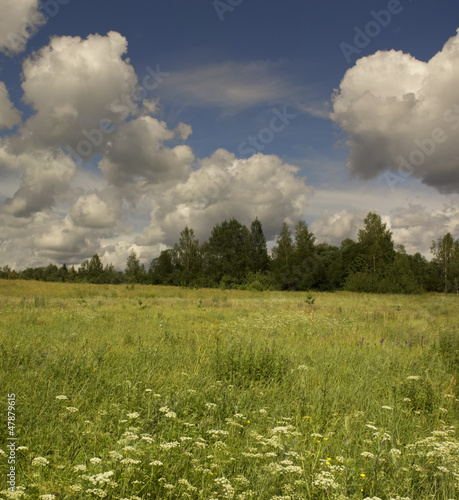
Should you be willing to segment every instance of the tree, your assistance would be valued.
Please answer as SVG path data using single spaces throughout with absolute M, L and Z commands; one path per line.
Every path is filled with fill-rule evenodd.
M 276 245 L 272 251 L 272 268 L 275 281 L 281 290 L 294 288 L 294 284 L 292 282 L 291 268 L 294 262 L 294 248 L 292 236 L 288 226 L 285 221 L 276 240 Z
M 223 277 L 225 277 L 224 283 L 231 285 L 229 286 L 242 284 L 248 270 L 250 270 L 250 233 L 246 226 L 234 219 L 218 224 L 213 228 L 209 239 L 207 245 L 203 245 L 203 252 L 207 271 L 212 281 L 219 284 Z
M 196 238 L 193 229 L 188 228 L 188 225 L 180 234 L 180 239 L 178 244 L 174 247 L 177 265 L 180 277 L 180 282 L 185 285 L 189 285 L 198 280 L 202 269 L 202 258 L 199 246 L 199 242 Z
M 254 273 L 263 272 L 267 271 L 269 267 L 269 260 L 266 241 L 263 231 L 261 222 L 256 218 L 251 224 L 249 245 L 250 249 L 251 269 Z
M 309 230 L 307 224 L 301 220 L 297 223 L 295 230 L 295 241 L 293 255 L 293 265 L 290 267 L 296 281 L 295 288 L 301 290 L 308 290 L 313 287 L 315 280 L 314 274 L 317 269 L 317 264 L 315 256 L 314 247 L 315 237 Z
M 342 269 L 341 254 L 338 247 L 324 243 L 314 246 L 315 271 L 314 272 L 314 288 L 324 291 L 329 291 L 337 289 L 341 286 L 342 280 Z
M 90 260 L 86 260 L 82 263 L 78 272 L 79 280 L 91 283 L 104 283 L 104 277 L 103 275 L 104 271 L 102 263 L 97 253 L 96 252 Z
M 395 256 L 394 245 L 392 238 L 392 234 L 385 224 L 383 224 L 380 216 L 373 212 L 369 212 L 364 222 L 365 225 L 363 229 L 359 230 L 358 239 L 367 261 L 367 267 L 366 271 L 381 278 L 387 265 L 393 262 Z
M 146 277 L 145 272 L 145 268 L 143 264 L 140 264 L 139 258 L 138 258 L 136 253 L 133 249 L 127 259 L 126 269 L 125 270 L 126 282 L 131 283 L 143 283 Z
M 104 282 L 110 284 L 119 284 L 124 282 L 125 281 L 123 272 L 115 270 L 114 266 L 110 263 L 105 266 L 104 271 Z
M 152 260 L 149 270 L 149 278 L 152 284 L 169 285 L 176 284 L 176 274 L 177 272 L 175 251 L 172 249 L 168 249 L 161 252 L 159 256 Z
M 434 260 L 440 267 L 443 275 L 444 291 L 445 293 L 455 288 L 457 291 L 457 281 L 459 277 L 459 241 L 454 239 L 449 232 L 446 235 L 436 241 L 432 241 L 431 252 L 434 256 Z

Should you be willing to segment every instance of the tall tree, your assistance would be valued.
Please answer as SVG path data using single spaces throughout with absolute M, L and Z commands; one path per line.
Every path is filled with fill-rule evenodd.
M 202 259 L 198 241 L 195 236 L 194 231 L 187 226 L 180 234 L 180 238 L 179 243 L 175 245 L 174 249 L 175 249 L 176 260 L 179 271 L 181 283 L 187 285 L 197 282 L 202 268 Z
M 317 262 L 314 250 L 315 237 L 309 230 L 307 224 L 301 220 L 297 224 L 295 230 L 295 240 L 293 256 L 293 264 L 291 267 L 292 276 L 296 281 L 294 288 L 301 290 L 309 290 L 314 285 L 315 279 L 315 273 L 317 270 Z
M 85 260 L 81 265 L 78 272 L 78 280 L 87 282 L 99 284 L 104 282 L 104 270 L 103 265 L 97 253 L 89 260 Z
M 205 258 L 211 278 L 214 282 L 219 283 L 225 275 L 227 283 L 231 282 L 235 285 L 242 283 L 247 272 L 250 268 L 250 232 L 246 227 L 234 218 L 217 225 L 213 228 L 207 245 L 202 246 L 206 253 Z
M 446 235 L 436 241 L 432 241 L 431 251 L 434 256 L 434 260 L 438 263 L 441 268 L 443 277 L 444 289 L 445 293 L 450 290 L 457 287 L 457 283 L 459 271 L 459 241 L 454 239 L 449 232 Z
M 289 228 L 286 222 L 284 222 L 280 232 L 276 240 L 276 245 L 272 251 L 272 267 L 273 275 L 278 287 L 281 289 L 287 289 L 292 288 L 292 281 L 293 277 L 291 271 L 291 269 L 294 263 L 294 248 L 292 236 Z
M 364 222 L 364 228 L 359 230 L 358 239 L 363 252 L 367 259 L 367 272 L 376 275 L 382 276 L 388 264 L 393 262 L 395 255 L 394 244 L 392 238 L 392 234 L 385 223 L 383 224 L 380 216 L 374 212 L 369 212 Z
M 168 249 L 161 252 L 159 256 L 153 259 L 148 272 L 149 276 L 149 280 L 152 284 L 167 285 L 172 285 L 176 284 L 177 267 L 176 266 L 176 258 L 174 249 Z
M 249 245 L 250 249 L 250 255 L 252 271 L 256 273 L 259 272 L 264 272 L 268 270 L 269 264 L 269 260 L 266 240 L 263 231 L 262 224 L 257 217 L 251 224 Z
M 132 250 L 130 254 L 127 259 L 126 267 L 125 271 L 126 281 L 129 283 L 141 283 L 145 282 L 146 275 L 145 274 L 145 268 L 143 264 L 140 264 L 140 261 L 135 251 Z

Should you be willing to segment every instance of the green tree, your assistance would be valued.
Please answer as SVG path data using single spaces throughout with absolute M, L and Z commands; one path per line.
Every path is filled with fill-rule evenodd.
M 114 266 L 110 263 L 105 266 L 104 271 L 104 283 L 113 284 L 119 284 L 124 282 L 125 281 L 125 277 L 123 272 L 115 270 Z
M 291 272 L 292 267 L 294 264 L 294 246 L 292 236 L 289 227 L 285 221 L 276 240 L 276 245 L 272 251 L 272 268 L 273 276 L 278 288 L 282 290 L 287 289 L 293 289 L 296 281 Z
M 367 262 L 366 271 L 379 277 L 383 276 L 387 265 L 393 262 L 395 255 L 394 244 L 392 238 L 392 234 L 385 224 L 383 224 L 380 216 L 377 213 L 369 212 L 364 222 L 365 225 L 363 229 L 359 230 L 358 239 Z
M 315 280 L 315 274 L 317 271 L 317 262 L 314 247 L 315 237 L 309 230 L 307 224 L 301 220 L 297 224 L 295 230 L 295 241 L 293 251 L 293 261 L 290 270 L 292 277 L 295 281 L 294 288 L 300 290 L 309 290 L 314 286 Z
M 202 258 L 199 246 L 199 242 L 196 238 L 193 229 L 188 228 L 188 225 L 180 234 L 180 239 L 178 244 L 174 247 L 177 266 L 179 273 L 180 284 L 189 285 L 198 281 L 202 268 Z
M 338 247 L 324 243 L 314 246 L 315 263 L 314 282 L 314 288 L 324 291 L 329 291 L 337 289 L 342 285 L 342 270 L 341 253 Z
M 96 284 L 104 282 L 104 275 L 103 277 L 104 270 L 103 265 L 97 253 L 96 252 L 90 260 L 86 260 L 82 263 L 78 272 L 78 280 L 83 282 L 96 283 Z
M 132 250 L 130 254 L 127 259 L 126 267 L 125 272 L 125 278 L 127 283 L 141 283 L 145 282 L 146 274 L 144 265 L 140 263 L 139 259 L 137 256 L 136 252 Z
M 434 260 L 439 266 L 441 270 L 443 278 L 444 290 L 445 293 L 455 289 L 457 292 L 459 273 L 459 241 L 454 239 L 449 232 L 446 235 L 436 241 L 432 241 L 431 252 L 434 256 Z
M 251 269 L 254 273 L 262 273 L 267 271 L 269 267 L 269 258 L 268 256 L 266 239 L 264 235 L 261 222 L 256 218 L 251 224 L 249 245 L 250 249 Z
M 159 256 L 153 259 L 148 272 L 149 276 L 149 280 L 152 284 L 167 285 L 172 285 L 177 284 L 177 275 L 176 258 L 174 249 L 168 249 L 161 252 Z
M 207 271 L 211 280 L 215 283 L 220 283 L 225 276 L 224 283 L 230 286 L 235 286 L 241 284 L 250 268 L 250 232 L 246 227 L 234 218 L 216 225 L 212 230 L 211 235 L 206 245 L 203 245 L 204 259 Z

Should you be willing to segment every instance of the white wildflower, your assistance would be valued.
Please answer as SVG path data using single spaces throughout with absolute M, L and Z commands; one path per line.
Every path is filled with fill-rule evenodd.
M 107 497 L 106 496 L 107 494 L 101 489 L 88 489 L 87 488 L 86 493 L 92 494 L 101 498 Z
M 178 480 L 178 484 L 182 484 L 181 485 L 186 487 L 188 491 L 197 491 L 197 488 L 190 484 L 187 479 L 182 478 Z
M 136 460 L 131 458 L 124 458 L 126 459 L 122 459 L 121 462 L 124 465 L 136 465 L 142 462 L 140 460 Z
M 42 457 L 37 457 L 32 460 L 32 466 L 45 466 L 49 465 L 49 461 L 46 458 Z
M 173 448 L 181 446 L 179 445 L 181 444 L 176 441 L 172 442 L 164 443 L 160 444 L 160 448 L 166 450 L 172 449 Z
M 68 400 L 68 397 L 64 395 L 59 395 L 55 397 L 57 398 L 55 399 L 62 400 Z
M 229 435 L 229 432 L 225 430 L 208 430 L 207 433 L 212 435 L 212 437 L 216 437 L 220 435 Z

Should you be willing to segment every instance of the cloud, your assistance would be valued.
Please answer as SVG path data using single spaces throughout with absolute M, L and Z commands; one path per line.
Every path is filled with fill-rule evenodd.
M 75 263 L 81 263 L 83 259 L 96 253 L 100 245 L 98 238 L 93 233 L 89 232 L 82 228 L 76 227 L 68 216 L 60 217 L 53 215 L 48 216 L 41 214 L 34 220 L 38 227 L 41 227 L 41 231 L 35 230 L 31 239 L 31 246 L 39 251 L 42 258 L 47 258 L 53 261 Z
M 42 147 L 53 146 L 70 147 L 85 158 L 101 151 L 109 135 L 105 135 L 100 129 L 101 120 L 112 121 L 111 130 L 126 119 L 129 115 L 138 113 L 138 105 L 133 99 L 137 83 L 137 77 L 133 68 L 123 57 L 127 50 L 127 40 L 118 33 L 111 31 L 106 36 L 91 35 L 84 39 L 66 36 L 52 38 L 49 44 L 24 61 L 22 86 L 25 101 L 36 113 L 26 121 L 21 131 L 21 144 L 25 142 L 30 147 Z
M 311 232 L 315 235 L 317 243 L 326 242 L 333 245 L 339 246 L 344 239 L 349 238 L 356 240 L 358 236 L 358 230 L 364 226 L 363 222 L 365 218 L 366 214 L 361 213 L 353 213 L 345 209 L 331 214 L 328 210 L 324 210 L 320 216 L 310 226 Z
M 414 176 L 443 193 L 459 193 L 459 143 L 456 139 L 459 127 L 459 88 L 457 84 L 459 77 L 459 29 L 458 34 L 448 40 L 443 49 L 427 62 L 423 62 L 399 51 L 381 51 L 357 61 L 354 67 L 348 70 L 333 98 L 333 111 L 330 118 L 348 135 L 347 145 L 350 149 L 347 165 L 352 173 L 364 179 L 370 179 L 390 169 L 398 177 Z
M 262 223 L 268 239 L 276 235 L 285 219 L 290 222 L 301 218 L 313 192 L 312 187 L 306 185 L 305 178 L 297 176 L 299 168 L 285 163 L 275 155 L 257 154 L 247 159 L 237 159 L 234 154 L 219 148 L 212 156 L 199 161 L 199 167 L 191 173 L 186 181 L 177 184 L 160 196 L 155 197 L 150 226 L 145 229 L 143 234 L 136 242 L 140 245 L 151 245 L 162 241 L 168 244 L 176 242 L 180 231 L 187 225 L 193 228 L 200 239 L 207 239 L 214 224 L 233 217 L 248 226 L 257 216 Z
M 0 235 L 0 265 L 8 265 L 17 270 L 33 267 L 46 266 L 51 262 L 56 263 L 79 264 L 85 259 L 93 255 L 100 247 L 100 242 L 95 233 L 75 226 L 67 215 L 62 215 L 42 212 L 32 215 L 26 224 L 14 226 L 4 223 L 9 216 L 0 213 L 0 221 L 2 228 Z
M 10 101 L 8 92 L 4 83 L 0 81 L 0 129 L 5 128 L 11 128 L 21 122 L 21 114 L 14 106 Z
M 18 53 L 25 49 L 26 43 L 37 27 L 45 22 L 44 18 L 39 11 L 39 0 L 2 0 L 1 5 L 0 28 L 0 51 L 10 55 Z
M 75 173 L 75 165 L 68 156 L 57 150 L 36 150 L 30 153 L 23 153 L 15 155 L 8 152 L 8 148 L 4 146 L 0 151 L 0 166 L 21 175 L 21 185 L 12 197 L 6 199 L 1 208 L 1 213 L 20 218 L 26 218 L 37 212 L 49 209 L 55 204 L 56 197 L 62 194 L 66 191 L 71 180 Z
M 280 73 L 280 64 L 260 61 L 247 63 L 229 61 L 212 65 L 194 67 L 172 72 L 167 80 L 167 84 L 161 90 L 162 95 L 167 99 L 179 101 L 190 106 L 203 106 L 229 109 L 234 108 L 241 109 L 265 103 L 289 102 L 297 95 L 300 90 Z
M 451 204 L 446 204 L 439 208 L 432 210 L 420 204 L 411 203 L 404 207 L 398 207 L 391 211 L 390 218 L 390 226 L 393 233 L 393 238 L 395 243 L 404 245 L 408 253 L 414 253 L 418 252 L 423 253 L 426 257 L 431 257 L 430 252 L 431 243 L 449 232 L 457 237 L 459 230 L 459 211 L 456 198 Z
M 156 184 L 183 179 L 187 175 L 195 156 L 187 145 L 181 145 L 171 148 L 165 146 L 163 142 L 173 139 L 176 135 L 182 137 L 191 132 L 191 127 L 180 124 L 176 130 L 169 130 L 166 123 L 150 116 L 143 116 L 126 123 L 119 127 L 108 144 L 106 154 L 98 165 L 108 182 L 118 186 L 122 186 L 139 180 L 144 184 Z
M 72 221 L 76 226 L 96 229 L 113 228 L 122 217 L 122 200 L 116 196 L 115 192 L 106 192 L 92 193 L 80 196 L 76 202 L 72 207 L 70 211 L 70 216 Z

